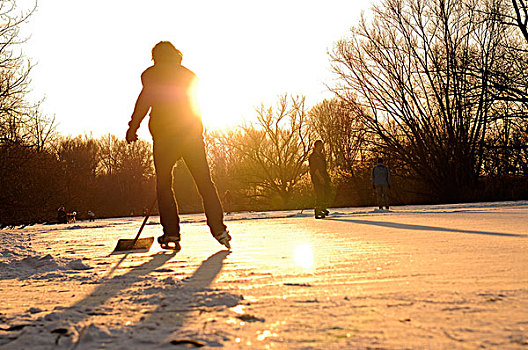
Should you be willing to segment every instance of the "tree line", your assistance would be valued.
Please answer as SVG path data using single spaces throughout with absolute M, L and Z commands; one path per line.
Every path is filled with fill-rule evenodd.
M 330 59 L 337 83 L 330 87 L 335 97 L 307 107 L 304 97 L 286 94 L 278 97 L 275 105 L 257 107 L 251 122 L 228 130 L 206 132 L 205 137 L 212 175 L 221 196 L 230 192 L 229 210 L 260 210 L 313 207 L 313 198 L 306 162 L 315 140 L 320 139 L 325 143 L 328 164 L 333 183 L 335 206 L 371 205 L 375 201 L 370 184 L 370 171 L 378 156 L 383 157 L 393 176 L 392 204 L 521 199 L 528 196 L 528 107 L 527 8 L 523 0 L 385 0 L 378 3 L 330 52 Z M 26 100 L 31 66 L 22 55 L 15 55 L 11 45 L 2 45 L 0 51 L 0 225 L 11 225 L 53 221 L 58 207 L 64 205 L 68 211 L 77 211 L 81 217 L 89 210 L 106 217 L 142 214 L 154 198 L 155 186 L 151 146 L 146 140 L 128 146 L 122 138 L 110 134 L 97 139 L 88 136 L 64 137 L 55 133 L 54 120 L 41 115 L 38 104 L 28 104 Z M 183 212 L 201 211 L 201 203 L 184 163 L 179 163 L 174 170 L 175 194 Z M 0 29 L 0 36 L 4 42 L 16 42 L 19 26 L 26 18 L 14 16 L 12 11 L 4 7 L 0 17 L 12 19 Z
M 479 1 L 471 0 L 387 0 L 372 8 L 373 20 L 362 19 L 352 31 L 350 37 L 339 41 L 332 54 L 333 68 L 339 78 L 339 85 L 333 90 L 345 103 L 359 114 L 367 130 L 375 136 L 374 148 L 406 168 L 409 176 L 420 180 L 439 201 L 450 201 L 482 199 L 492 194 L 500 197 L 499 191 L 527 192 L 525 178 L 512 188 L 508 187 L 516 176 L 526 176 L 528 130 L 527 107 L 527 37 L 521 35 L 526 31 L 527 9 L 524 1 L 496 0 Z

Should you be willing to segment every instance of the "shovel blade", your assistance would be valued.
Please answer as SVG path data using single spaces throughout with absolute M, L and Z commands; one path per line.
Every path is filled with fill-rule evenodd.
M 113 252 L 131 251 L 136 250 L 148 251 L 152 245 L 155 237 L 148 237 L 146 238 L 139 238 L 134 244 L 134 239 L 122 239 L 118 240 L 117 244 Z

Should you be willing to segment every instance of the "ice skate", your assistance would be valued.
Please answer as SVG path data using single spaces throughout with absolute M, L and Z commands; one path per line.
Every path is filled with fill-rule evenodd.
M 230 236 L 228 231 L 226 230 L 225 230 L 222 232 L 217 234 L 213 234 L 214 238 L 221 244 L 225 246 L 226 248 L 231 249 L 231 247 L 229 241 L 231 240 L 231 236 Z
M 180 237 L 178 236 L 169 236 L 165 234 L 159 237 L 158 238 L 158 242 L 160 245 L 162 249 L 170 250 L 179 251 L 181 250 L 180 241 Z
M 325 216 L 325 211 L 323 210 L 317 210 L 316 208 L 315 213 L 315 217 L 316 219 L 320 219 L 325 218 L 326 214 Z

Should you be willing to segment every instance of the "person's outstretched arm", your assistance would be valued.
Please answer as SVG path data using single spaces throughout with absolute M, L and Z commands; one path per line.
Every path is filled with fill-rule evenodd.
M 133 142 L 137 140 L 137 131 L 139 128 L 142 121 L 148 112 L 151 106 L 148 97 L 144 84 L 143 83 L 143 87 L 136 101 L 134 109 L 129 124 L 129 128 L 126 134 L 126 141 L 129 143 Z M 142 84 L 143 82 L 143 76 L 142 78 Z

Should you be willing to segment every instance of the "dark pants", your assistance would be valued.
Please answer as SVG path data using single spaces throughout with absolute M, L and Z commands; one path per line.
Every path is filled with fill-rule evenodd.
M 183 158 L 193 178 L 199 192 L 202 198 L 202 202 L 208 225 L 213 235 L 223 232 L 226 228 L 223 222 L 223 210 L 219 200 L 216 188 L 211 178 L 205 152 L 205 146 L 203 140 L 199 138 L 184 140 L 180 138 L 168 138 L 161 140 L 154 140 L 154 161 L 157 179 L 157 191 L 159 212 L 164 234 L 179 237 L 180 233 L 180 222 L 178 214 L 178 207 L 175 200 L 172 186 L 173 178 L 172 172 L 175 164 L 179 159 Z
M 330 198 L 330 188 L 329 184 L 323 182 L 317 181 L 313 181 L 313 185 L 315 194 L 315 211 L 318 212 L 326 210 Z
M 386 185 L 376 185 L 375 187 L 376 191 L 377 199 L 378 206 L 381 208 L 384 206 L 388 208 L 389 207 L 388 190 L 388 186 Z

